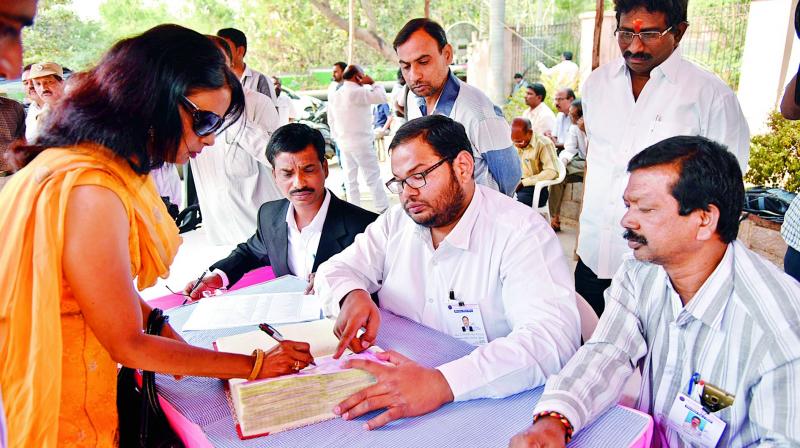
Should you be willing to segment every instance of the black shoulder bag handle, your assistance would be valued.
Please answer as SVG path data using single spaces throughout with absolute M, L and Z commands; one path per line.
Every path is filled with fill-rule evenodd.
M 183 444 L 170 426 L 159 403 L 155 381 L 155 373 L 150 371 L 143 371 L 141 390 L 137 385 L 135 378 L 135 369 L 124 367 L 119 370 L 117 389 L 117 404 L 119 423 L 119 448 L 183 448 Z M 159 308 L 151 310 L 147 323 L 146 334 L 159 335 L 168 319 Z

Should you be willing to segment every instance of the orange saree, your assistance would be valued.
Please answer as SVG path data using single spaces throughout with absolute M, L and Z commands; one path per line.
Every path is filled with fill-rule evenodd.
M 47 149 L 13 177 L 0 194 L 0 233 L 3 241 L 0 253 L 0 284 L 5 289 L 0 296 L 0 382 L 7 420 L 10 447 L 97 446 L 116 445 L 117 427 L 116 400 L 116 365 L 85 323 L 80 309 L 63 277 L 62 260 L 65 214 L 71 189 L 81 185 L 98 185 L 113 191 L 121 200 L 129 218 L 130 228 L 129 246 L 132 278 L 136 278 L 139 290 L 154 284 L 158 276 L 165 276 L 181 241 L 177 230 L 158 194 L 151 178 L 135 173 L 126 162 L 105 148 L 93 145 L 82 145 L 77 147 Z M 93 247 L 86 247 L 88 255 Z

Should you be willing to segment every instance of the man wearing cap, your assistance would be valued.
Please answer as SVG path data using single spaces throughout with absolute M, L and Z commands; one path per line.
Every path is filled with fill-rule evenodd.
M 33 124 L 33 129 L 28 134 L 31 140 L 35 139 L 38 135 L 39 127 L 43 119 L 49 111 L 60 99 L 64 93 L 63 69 L 60 65 L 51 62 L 33 64 L 30 71 L 29 78 L 33 83 L 35 89 L 44 104 L 40 112 L 36 115 Z
M 35 119 L 40 112 L 44 104 L 41 98 L 36 92 L 33 82 L 30 78 L 30 73 L 31 69 L 34 64 L 28 64 L 23 70 L 21 80 L 23 84 L 25 92 L 25 99 L 27 104 L 26 117 L 25 121 L 26 129 L 25 136 L 27 141 L 32 141 L 34 136 L 31 132 L 35 132 Z

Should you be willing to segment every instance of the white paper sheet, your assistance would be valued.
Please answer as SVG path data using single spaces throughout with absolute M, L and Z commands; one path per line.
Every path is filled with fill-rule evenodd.
M 320 302 L 318 296 L 299 293 L 268 293 L 266 294 L 226 295 L 202 299 L 197 305 L 193 305 L 195 309 L 183 327 L 182 331 L 193 330 L 207 330 L 229 328 L 258 324 L 264 322 L 272 324 L 293 323 L 320 319 Z

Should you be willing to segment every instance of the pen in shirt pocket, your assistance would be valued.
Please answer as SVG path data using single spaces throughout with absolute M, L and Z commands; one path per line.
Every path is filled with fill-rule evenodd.
M 650 130 L 649 132 L 651 133 L 654 131 L 656 124 L 660 122 L 661 120 L 661 115 L 659 114 L 657 114 L 651 125 Z

